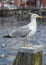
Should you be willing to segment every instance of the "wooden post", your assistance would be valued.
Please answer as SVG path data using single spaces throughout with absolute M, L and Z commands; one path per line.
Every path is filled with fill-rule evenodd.
M 19 48 L 18 53 L 15 60 L 14 59 L 13 65 L 42 65 L 42 46 L 38 46 L 36 45 L 32 47 L 25 47 Z

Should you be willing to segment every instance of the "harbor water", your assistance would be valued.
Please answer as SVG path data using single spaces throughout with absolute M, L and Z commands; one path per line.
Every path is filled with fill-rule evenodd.
M 18 22 L 15 18 L 11 17 L 12 18 L 0 18 L 0 55 L 4 55 L 6 57 L 0 57 L 0 65 L 12 65 L 14 60 L 15 59 L 18 52 L 18 48 L 23 46 L 24 40 L 23 38 L 3 38 L 3 35 L 7 34 L 13 31 L 14 29 L 15 31 L 18 27 L 23 26 L 23 25 L 29 23 L 26 21 L 19 21 L 18 19 Z M 32 42 L 32 44 L 43 45 L 44 49 L 43 48 L 42 59 L 42 64 L 45 65 L 46 65 L 46 21 L 45 23 L 42 19 L 42 22 L 40 19 L 37 23 L 37 31 L 33 38 L 33 40 L 30 38 L 28 38 L 28 42 L 29 46 Z

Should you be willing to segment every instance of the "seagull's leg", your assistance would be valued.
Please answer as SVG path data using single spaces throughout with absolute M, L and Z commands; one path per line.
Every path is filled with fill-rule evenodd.
M 32 39 L 31 43 L 31 47 L 33 47 L 33 35 L 32 37 L 31 41 Z
M 24 47 L 25 47 L 29 46 L 27 44 L 27 37 L 25 37 L 24 40 Z
M 34 44 L 34 41 L 33 43 L 34 39 L 33 41 L 33 35 L 32 37 L 32 48 Z

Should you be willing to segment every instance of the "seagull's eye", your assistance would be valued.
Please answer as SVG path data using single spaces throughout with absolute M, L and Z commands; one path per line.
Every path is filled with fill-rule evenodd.
M 35 14 L 34 16 L 36 16 Z

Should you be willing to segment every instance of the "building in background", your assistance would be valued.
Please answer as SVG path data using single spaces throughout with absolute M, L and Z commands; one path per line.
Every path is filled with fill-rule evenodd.
M 19 7 L 24 6 L 26 7 L 27 0 L 15 0 L 15 4 Z
M 36 5 L 36 0 L 15 0 L 15 4 L 18 6 L 22 6 L 26 8 L 28 4 L 29 5 L 33 5 L 31 7 Z
M 36 9 L 42 8 L 46 8 L 46 0 L 1 0 L 4 2 L 9 3 L 13 3 L 18 6 L 18 7 L 23 6 L 26 8 L 28 4 L 29 8 L 38 8 Z
M 41 0 L 41 6 L 46 9 L 46 0 Z
M 16 5 L 20 6 L 21 5 L 25 6 L 23 5 L 27 6 L 25 5 L 30 5 L 30 7 L 39 9 L 41 6 L 46 7 L 46 0 L 14 0 Z

